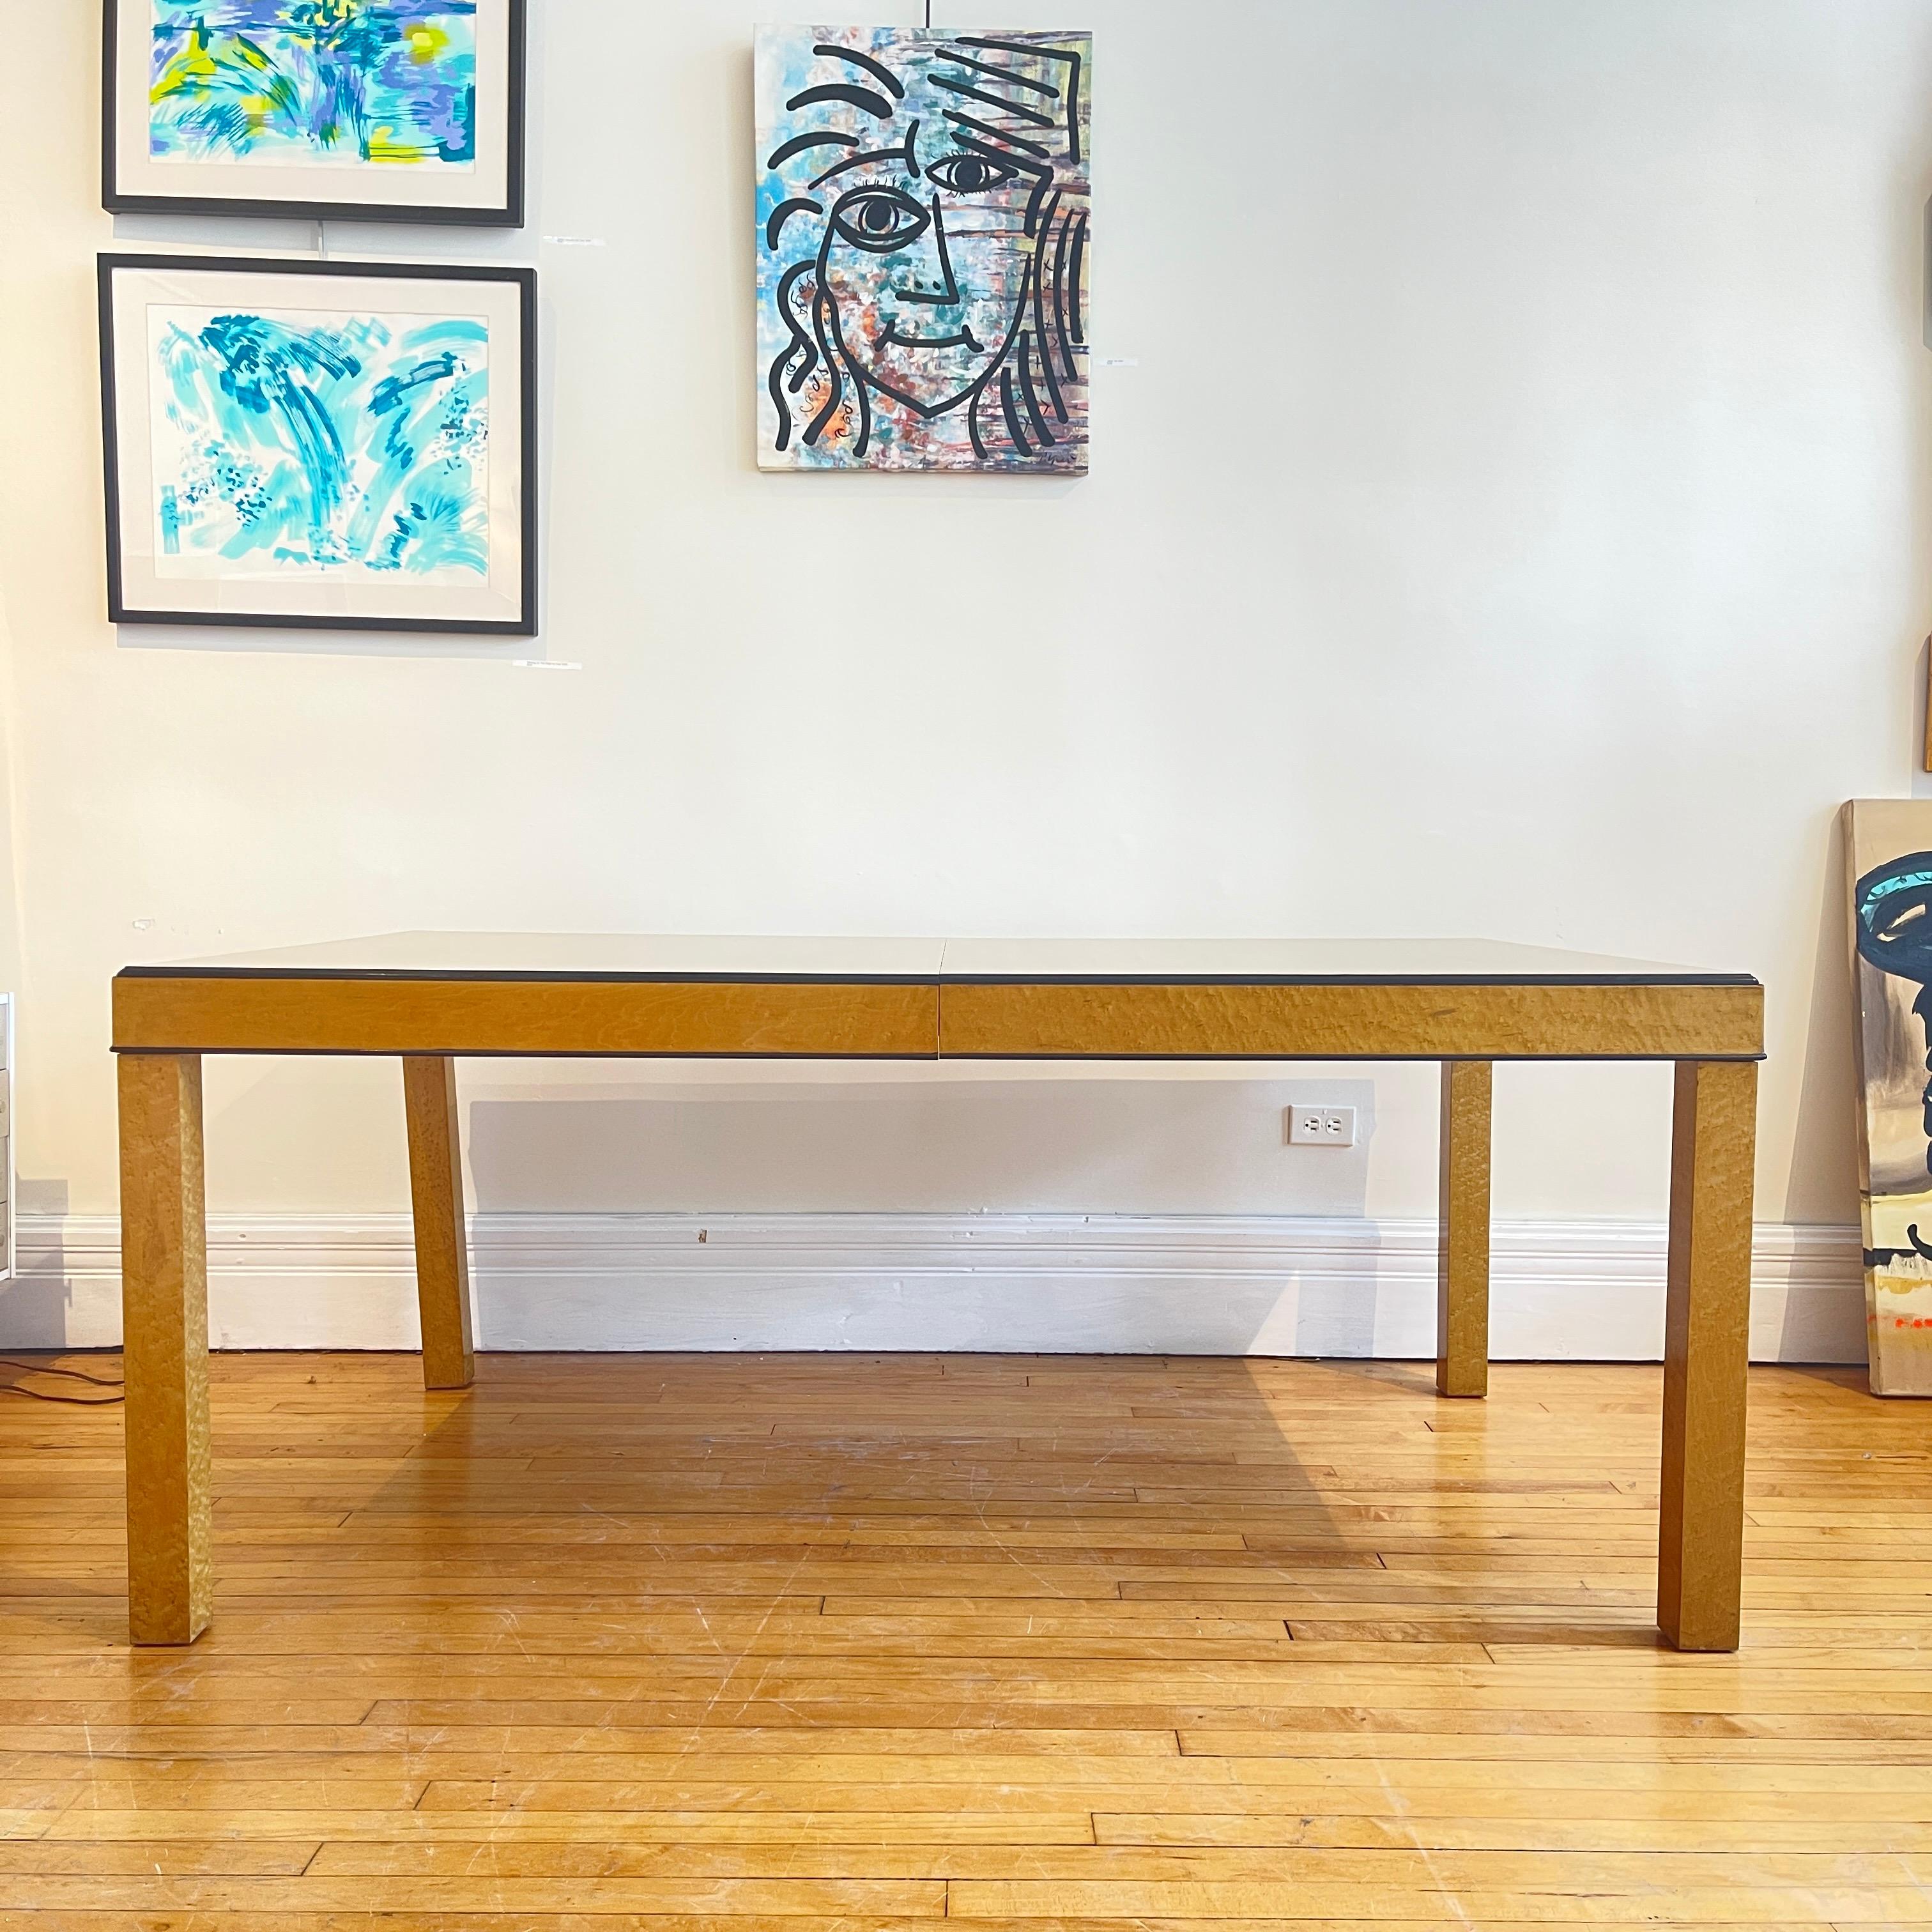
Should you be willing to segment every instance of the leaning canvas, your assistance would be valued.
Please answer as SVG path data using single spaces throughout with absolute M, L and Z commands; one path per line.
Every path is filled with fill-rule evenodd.
M 766 468 L 1077 472 L 1087 470 L 1092 36 L 1084 32 L 784 26 L 758 28 L 756 43 L 756 236 L 760 464 Z
M 1871 1388 L 1878 1395 L 1932 1396 L 1932 801 L 1859 801 L 1846 807 L 1845 818 L 1855 980 L 1864 1257 Z

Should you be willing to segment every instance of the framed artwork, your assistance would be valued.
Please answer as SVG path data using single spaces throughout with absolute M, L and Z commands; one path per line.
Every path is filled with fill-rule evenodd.
M 1845 808 L 1847 869 L 1850 881 L 1862 1203 L 1870 1384 L 1874 1394 L 1932 1396 L 1932 801 L 1856 801 Z
M 767 470 L 856 469 L 1080 473 L 1087 470 L 1092 36 L 1085 32 L 782 26 L 758 28 L 755 51 L 756 226 L 759 464 Z
M 110 618 L 112 622 L 533 634 L 536 608 L 536 277 L 531 269 L 109 254 L 98 263 Z
M 526 0 L 104 0 L 103 204 L 112 212 L 179 212 L 514 226 L 524 222 Z

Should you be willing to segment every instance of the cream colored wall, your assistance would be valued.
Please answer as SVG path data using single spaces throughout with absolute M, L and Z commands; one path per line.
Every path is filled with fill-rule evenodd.
M 19 709 L 14 691 L 13 645 L 3 576 L 0 576 L 0 989 L 19 992 L 24 962 L 16 871 L 20 848 L 15 835 L 14 783 L 16 764 L 14 747 Z
M 112 631 L 103 620 L 92 256 L 108 245 L 311 246 L 302 226 L 109 220 L 95 205 L 96 10 L 40 7 L 8 24 L 18 88 L 0 128 L 1 574 L 13 630 L 14 850 L 26 938 L 20 1141 L 25 1206 L 110 1212 L 116 1195 L 106 982 L 125 962 L 415 926 L 851 932 L 1470 933 L 1752 970 L 1770 989 L 1760 1210 L 1766 1219 L 1846 1222 L 1855 1206 L 1832 816 L 1842 798 L 1912 785 L 1912 668 L 1932 588 L 1932 359 L 1921 342 L 1922 211 L 1932 186 L 1932 14 L 1916 0 L 1229 0 L 1207 10 L 1105 0 L 1076 10 L 1097 33 L 1097 350 L 1095 458 L 1089 481 L 760 476 L 752 466 L 748 7 L 721 0 L 537 0 L 532 226 L 510 238 L 332 228 L 332 253 L 535 260 L 544 278 L 547 653 L 580 670 L 514 669 L 529 648 Z M 1360 1159 L 1285 1150 L 1275 1110 L 1297 1078 L 1177 1080 L 1166 1106 L 1105 1079 L 1050 1091 L 1031 1076 L 470 1068 L 484 1204 L 1427 1214 L 1434 1181 L 1428 1070 L 1356 1072 L 1378 1132 Z M 406 1200 L 393 1070 L 284 1061 L 216 1068 L 211 1080 L 212 1196 L 218 1208 L 291 1214 L 392 1210 Z M 1504 1215 L 1660 1215 L 1666 1081 L 1644 1069 L 1508 1070 L 1499 1082 L 1498 1208 Z M 585 64 L 649 76 L 628 105 L 572 98 Z M 1058 8 L 1016 3 L 941 19 L 1063 24 Z M 582 1090 L 602 1082 L 613 1104 L 588 1142 Z

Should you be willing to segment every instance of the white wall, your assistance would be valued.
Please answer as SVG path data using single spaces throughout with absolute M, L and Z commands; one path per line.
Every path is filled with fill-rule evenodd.
M 1932 572 L 1932 361 L 1922 343 L 1922 213 L 1932 184 L 1932 14 L 1916 0 L 1233 0 L 1204 8 L 1096 0 L 1096 350 L 1138 365 L 1098 372 L 1090 480 L 760 476 L 752 466 L 748 8 L 736 0 L 536 0 L 532 221 L 514 237 L 332 226 L 332 253 L 533 260 L 544 276 L 548 655 L 580 670 L 516 670 L 530 647 L 112 631 L 103 621 L 92 255 L 111 244 L 308 248 L 301 226 L 108 219 L 96 207 L 97 20 L 79 4 L 9 20 L 20 89 L 0 128 L 0 578 L 10 621 L 14 857 L 20 892 L 22 1205 L 43 1215 L 111 1214 L 116 1189 L 106 981 L 125 962 L 416 926 L 784 932 L 1474 933 L 1756 971 L 1770 992 L 1759 1211 L 1767 1222 L 1848 1224 L 1855 1205 L 1832 813 L 1842 798 L 1912 788 L 1912 675 Z M 1411 1067 L 1072 1084 L 870 1071 L 466 1069 L 476 1198 L 485 1211 L 808 1210 L 1426 1216 L 1434 1188 L 1431 1076 Z M 220 1212 L 346 1223 L 406 1203 L 394 1070 L 284 1061 L 218 1066 L 210 1077 L 211 1198 Z M 1666 1079 L 1641 1068 L 1503 1072 L 1496 1202 L 1505 1220 L 1655 1222 L 1663 1212 Z M 1378 1129 L 1359 1158 L 1282 1148 L 1276 1110 L 1300 1079 L 1351 1081 Z M 50 1220 L 38 1298 L 14 1298 L 13 1341 L 72 1318 Z M 578 76 L 630 60 L 651 79 L 636 102 L 600 112 L 572 98 Z M 1013 0 L 941 20 L 1065 25 L 1064 9 Z

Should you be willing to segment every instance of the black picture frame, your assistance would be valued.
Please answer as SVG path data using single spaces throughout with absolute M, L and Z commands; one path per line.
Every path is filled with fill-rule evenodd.
M 102 206 L 109 213 L 216 215 L 303 220 L 390 222 L 428 225 L 521 228 L 526 223 L 528 0 L 509 0 L 506 196 L 502 206 L 478 208 L 424 204 L 400 205 L 260 196 L 248 198 L 146 194 L 125 191 L 120 186 L 118 143 L 119 116 L 118 8 L 146 4 L 146 0 L 103 0 L 102 56 Z
M 98 294 L 103 430 L 107 615 L 112 624 L 272 629 L 529 638 L 538 633 L 538 279 L 532 267 L 113 253 L 98 257 Z M 122 454 L 116 376 L 114 275 L 122 269 L 153 272 L 514 284 L 519 291 L 520 544 L 519 616 L 512 620 L 342 616 L 142 608 L 129 605 L 125 597 L 121 486 Z

